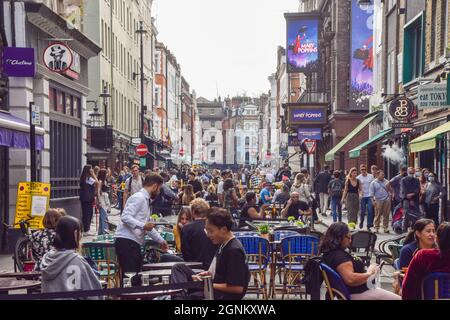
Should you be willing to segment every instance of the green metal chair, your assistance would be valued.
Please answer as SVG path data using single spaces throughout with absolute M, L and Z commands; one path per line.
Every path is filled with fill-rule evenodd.
M 82 244 L 82 251 L 83 255 L 89 257 L 96 262 L 100 275 L 101 279 L 106 281 L 109 287 L 119 287 L 120 283 L 120 269 L 114 246 L 114 242 L 109 242 L 103 241 L 101 242 L 88 242 Z

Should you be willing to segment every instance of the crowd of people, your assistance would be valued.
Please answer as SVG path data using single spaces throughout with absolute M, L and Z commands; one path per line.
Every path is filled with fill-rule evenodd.
M 132 284 L 139 285 L 143 262 L 141 248 L 147 236 L 160 245 L 162 262 L 179 262 L 188 261 L 201 262 L 205 272 L 197 274 L 183 264 L 175 264 L 170 282 L 177 283 L 212 275 L 215 296 L 224 299 L 240 299 L 245 295 L 250 277 L 243 247 L 231 231 L 240 226 L 239 220 L 263 220 L 268 217 L 268 207 L 278 205 L 282 217 L 300 219 L 304 216 L 312 217 L 313 223 L 320 223 L 319 216 L 327 216 L 330 207 L 334 223 L 326 230 L 320 245 L 320 252 L 324 262 L 340 274 L 353 299 L 411 299 L 419 298 L 421 281 L 426 274 L 433 271 L 450 272 L 450 227 L 448 223 L 439 224 L 439 200 L 444 197 L 443 190 L 434 173 L 427 169 L 401 168 L 399 175 L 387 181 L 383 170 L 371 165 L 369 174 L 366 165 L 351 169 L 347 172 L 331 171 L 326 166 L 312 179 L 308 170 L 304 169 L 294 175 L 286 162 L 277 172 L 243 169 L 236 173 L 229 170 L 209 170 L 198 168 L 165 171 L 158 169 L 141 172 L 138 166 L 124 167 L 123 174 L 115 177 L 110 170 L 85 166 L 80 179 L 81 222 L 60 209 L 49 209 L 44 218 L 44 230 L 35 231 L 30 237 L 37 270 L 42 270 L 43 292 L 61 291 L 74 289 L 61 270 L 74 262 L 84 278 L 75 289 L 95 289 L 100 287 L 95 270 L 78 252 L 82 237 L 93 234 L 90 229 L 94 208 L 99 210 L 99 235 L 108 232 L 108 215 L 111 209 L 111 193 L 113 185 L 120 185 L 123 190 L 119 198 L 120 222 L 114 235 L 115 249 L 122 274 L 133 273 Z M 381 225 L 385 233 L 390 233 L 390 221 L 398 210 L 404 213 L 399 232 L 408 232 L 395 268 L 408 270 L 399 295 L 380 289 L 369 289 L 366 281 L 378 271 L 379 266 L 371 266 L 366 270 L 364 264 L 349 253 L 352 229 L 358 227 L 379 233 Z M 169 246 L 156 229 L 151 216 L 155 213 L 162 216 L 171 214 L 174 204 L 179 206 L 177 221 L 173 228 L 176 253 L 169 250 Z M 202 292 L 183 291 L 181 299 L 202 299 Z M 347 224 L 343 222 L 343 207 L 347 212 Z

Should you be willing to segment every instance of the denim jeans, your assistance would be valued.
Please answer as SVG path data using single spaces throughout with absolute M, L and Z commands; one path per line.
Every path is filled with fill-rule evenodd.
M 333 222 L 342 222 L 342 210 L 341 197 L 331 197 L 331 206 L 332 210 Z
M 374 219 L 374 210 L 371 198 L 369 197 L 363 197 L 361 199 L 360 226 L 360 227 L 364 225 L 364 221 L 366 212 L 366 207 L 368 212 L 367 223 L 367 228 L 369 228 L 373 227 Z
M 108 227 L 107 223 L 108 219 L 106 210 L 100 207 L 99 208 L 99 222 L 98 235 L 103 235 L 108 228 Z

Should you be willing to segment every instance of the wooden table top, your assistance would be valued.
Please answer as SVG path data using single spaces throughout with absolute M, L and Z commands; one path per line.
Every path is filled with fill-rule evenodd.
M 203 264 L 202 262 L 166 262 L 162 263 L 156 263 L 144 264 L 143 266 L 143 270 L 146 271 L 150 270 L 154 270 L 171 269 L 174 265 L 182 263 L 189 267 L 194 268 L 200 268 L 204 265 Z
M 0 278 L 8 278 L 25 279 L 30 280 L 34 279 L 38 279 L 41 275 L 41 272 L 39 271 L 34 271 L 30 272 L 12 272 L 0 273 Z
M 123 294 L 119 295 L 119 298 L 125 300 L 147 299 L 152 299 L 160 296 L 164 296 L 168 295 L 172 296 L 182 292 L 182 289 L 172 289 L 174 290 L 155 291 L 151 292 L 135 293 Z
M 172 271 L 171 269 L 163 269 L 159 270 L 153 270 L 141 272 L 139 273 L 143 275 L 148 275 L 151 277 L 159 277 L 170 276 Z M 202 269 L 192 269 L 195 274 L 205 271 Z
M 40 286 L 41 282 L 40 281 L 30 280 L 18 280 L 14 278 L 0 278 L 0 292 L 5 292 L 13 290 L 28 289 L 34 288 Z

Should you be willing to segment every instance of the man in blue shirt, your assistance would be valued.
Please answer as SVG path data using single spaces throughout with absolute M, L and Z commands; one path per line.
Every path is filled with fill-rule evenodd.
M 271 184 L 266 182 L 264 185 L 264 187 L 260 193 L 261 204 L 270 204 L 272 200 L 271 191 Z

